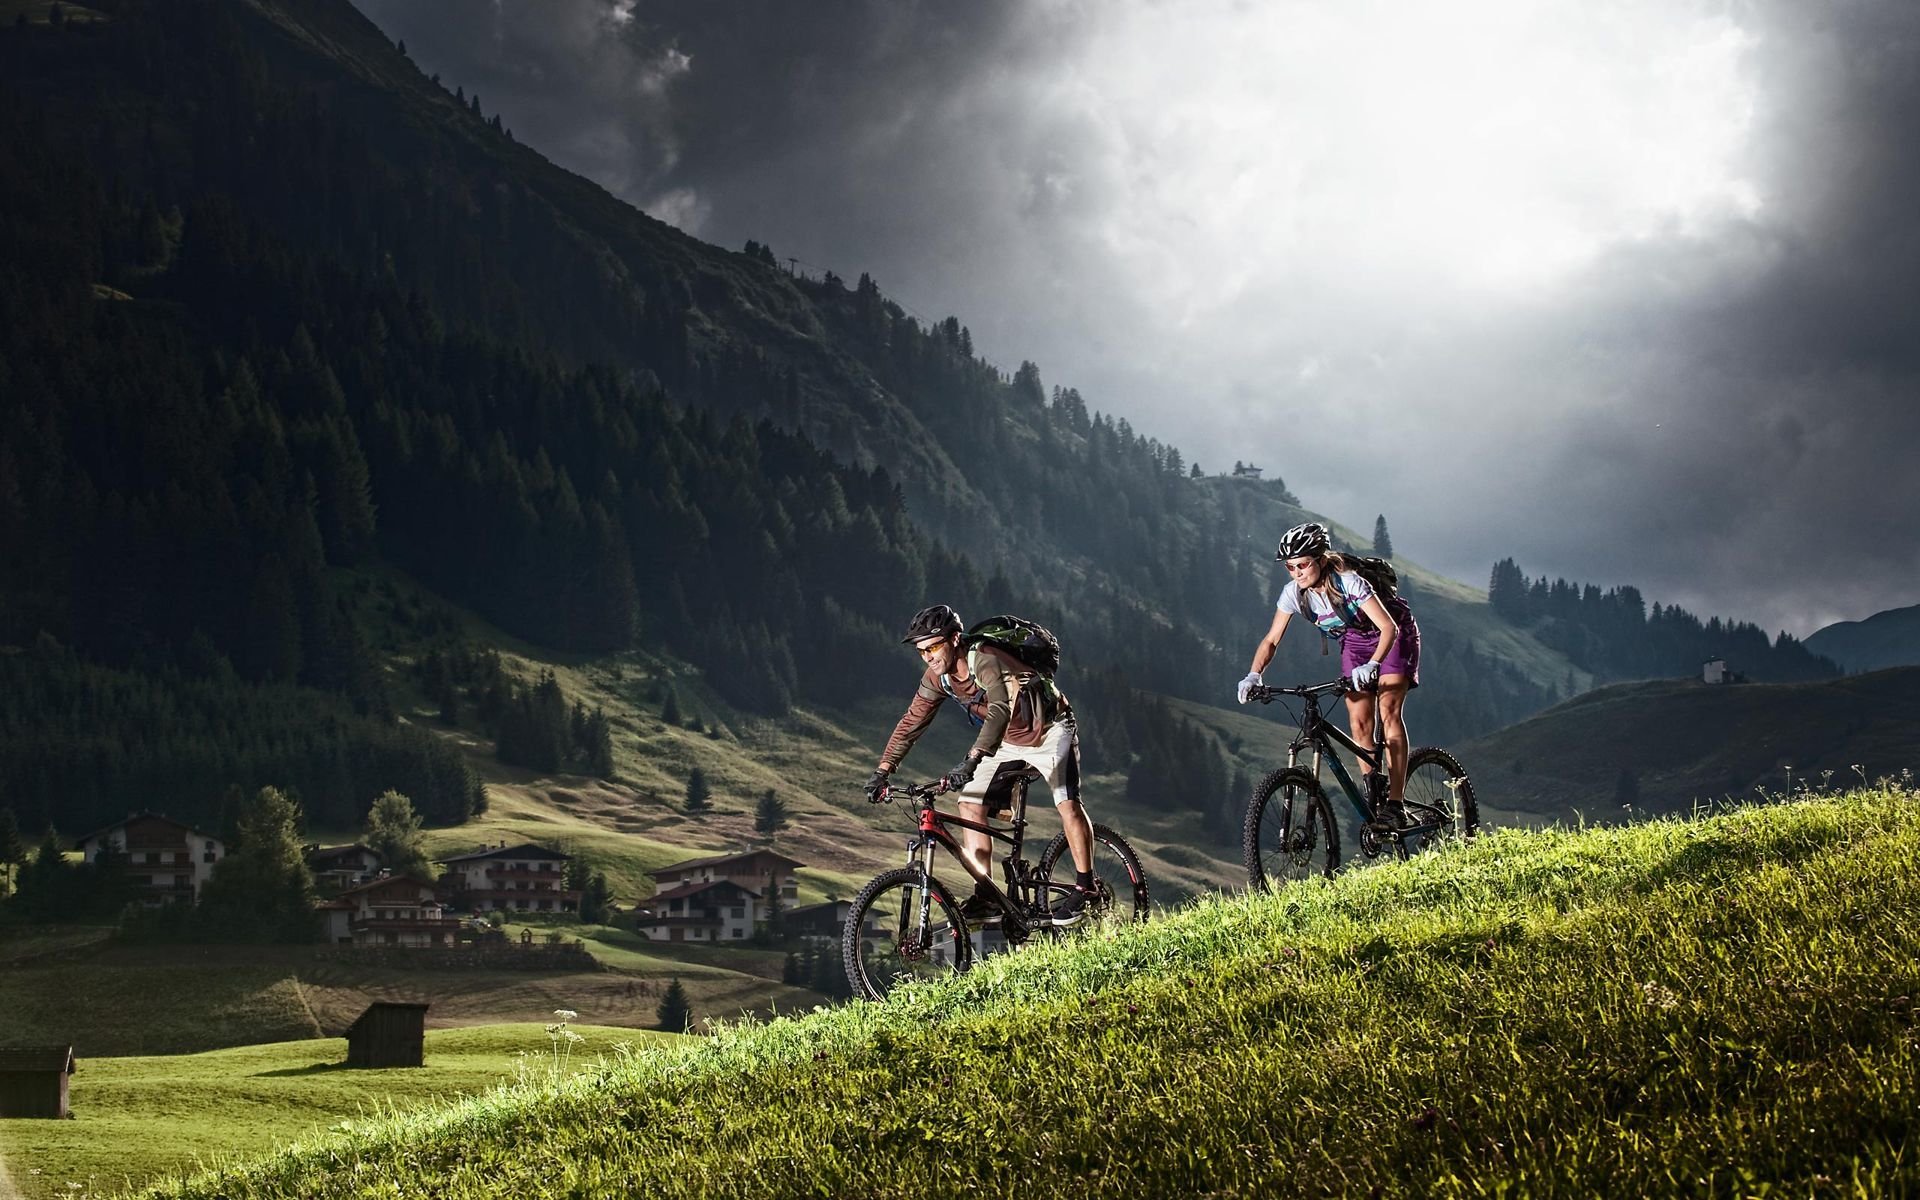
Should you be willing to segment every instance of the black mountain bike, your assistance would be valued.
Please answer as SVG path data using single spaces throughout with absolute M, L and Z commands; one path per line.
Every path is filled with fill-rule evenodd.
M 1357 813 L 1360 851 L 1369 859 L 1390 851 L 1400 857 L 1452 839 L 1470 839 L 1479 825 L 1477 802 L 1468 774 L 1449 752 L 1434 746 L 1411 750 L 1401 811 L 1389 811 L 1383 721 L 1374 720 L 1374 746 L 1363 749 L 1343 730 L 1330 723 L 1320 711 L 1321 696 L 1345 696 L 1351 689 L 1345 678 L 1324 683 L 1287 688 L 1256 686 L 1249 690 L 1249 699 L 1266 703 L 1285 696 L 1298 697 L 1305 705 L 1299 735 L 1289 747 L 1287 766 L 1261 779 L 1251 798 L 1244 825 L 1243 844 L 1249 887 L 1258 890 L 1317 873 L 1330 877 L 1342 862 L 1339 829 L 1319 777 L 1323 760 Z M 1357 785 L 1332 747 L 1337 743 L 1370 768 L 1364 787 Z M 1312 770 L 1299 764 L 1301 753 L 1312 750 Z
M 1071 916 L 1054 910 L 1075 887 L 1074 865 L 1063 831 L 1047 844 L 1036 866 L 1022 857 L 1028 785 L 1039 775 L 1030 773 L 1017 777 L 1003 805 L 982 824 L 936 809 L 935 800 L 945 789 L 941 782 L 885 788 L 874 802 L 910 799 L 918 805 L 918 832 L 907 844 L 907 865 L 875 876 L 854 899 L 843 932 L 843 960 L 855 995 L 877 1001 L 901 983 L 965 971 L 971 966 L 978 932 L 970 928 L 953 893 L 932 873 L 935 846 L 943 849 L 989 894 L 999 911 L 982 925 L 996 925 L 1008 944 L 1018 945 L 1034 934 L 1058 934 L 1084 925 L 1110 912 L 1128 921 L 1145 921 L 1150 906 L 1147 879 L 1133 850 L 1121 836 L 1102 824 L 1092 825 L 1098 895 Z M 975 870 L 952 831 L 956 828 L 979 831 L 1008 846 L 1003 864 L 1005 890 L 995 885 L 989 874 Z

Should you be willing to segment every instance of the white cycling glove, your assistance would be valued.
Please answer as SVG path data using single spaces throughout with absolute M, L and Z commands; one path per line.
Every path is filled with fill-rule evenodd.
M 1351 673 L 1350 679 L 1353 689 L 1362 691 L 1369 690 L 1378 684 L 1380 676 L 1380 663 L 1369 661 L 1356 666 Z
M 1250 689 L 1263 683 L 1262 672 L 1252 671 L 1237 685 L 1237 699 L 1239 703 L 1244 704 L 1248 702 Z

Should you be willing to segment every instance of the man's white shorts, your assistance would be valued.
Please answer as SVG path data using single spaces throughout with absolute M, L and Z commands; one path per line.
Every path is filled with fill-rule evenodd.
M 1079 798 L 1080 776 L 1079 746 L 1075 722 L 1069 714 L 1048 727 L 1038 746 L 1016 746 L 1003 742 L 997 751 L 981 760 L 973 777 L 958 795 L 962 802 L 987 803 L 990 797 L 996 810 L 1006 806 L 1012 780 L 1026 771 L 1035 771 L 1052 791 L 1056 807 Z

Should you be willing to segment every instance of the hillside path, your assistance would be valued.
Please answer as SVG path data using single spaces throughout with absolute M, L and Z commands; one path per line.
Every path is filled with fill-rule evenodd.
M 22 1195 L 15 1186 L 7 1170 L 4 1157 L 0 1157 L 0 1200 L 22 1200 Z

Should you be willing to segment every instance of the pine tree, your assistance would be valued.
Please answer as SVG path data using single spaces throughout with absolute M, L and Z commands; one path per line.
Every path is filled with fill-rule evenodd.
M 697 767 L 692 769 L 686 785 L 684 805 L 687 812 L 704 812 L 711 809 L 711 789 L 703 769 Z
M 614 772 L 614 758 L 610 721 L 602 707 L 596 707 L 587 721 L 584 748 L 589 772 L 603 779 L 612 779 Z
M 668 726 L 677 726 L 682 719 L 677 700 L 677 695 L 674 689 L 668 687 L 661 711 L 661 721 Z
M 1384 514 L 1379 514 L 1376 519 L 1373 537 L 1373 554 L 1380 557 L 1390 559 L 1393 555 L 1392 543 Z
M 771 836 L 789 825 L 788 809 L 772 787 L 763 792 L 757 804 L 754 828 L 756 832 Z
M 20 902 L 30 919 L 37 921 L 54 921 L 69 915 L 68 910 L 72 900 L 74 869 L 66 860 L 57 832 L 50 826 L 36 853 L 23 869 L 20 882 Z
M 657 1009 L 658 1026 L 661 1030 L 679 1033 L 687 1032 L 691 1026 L 692 1015 L 688 996 L 680 980 L 676 976 L 671 981 Z
M 304 860 L 299 829 L 300 815 L 297 807 L 279 788 L 262 787 L 239 816 L 239 848 L 219 861 L 202 894 L 202 909 L 216 928 L 242 941 L 310 941 L 315 929 L 312 908 L 314 895 L 312 875 Z
M 606 924 L 610 915 L 612 894 L 609 882 L 604 872 L 591 870 L 585 861 L 577 856 L 569 862 L 566 873 L 566 888 L 581 892 L 578 910 L 579 919 L 586 924 Z
M 782 972 L 782 983 L 792 986 L 798 986 L 804 984 L 804 977 L 801 973 L 801 965 L 799 956 L 796 952 L 789 950 L 785 957 Z
M 426 869 L 427 863 L 422 844 L 422 821 L 408 796 L 389 788 L 375 799 L 366 819 L 365 839 L 367 845 L 381 855 L 386 868 L 395 875 L 420 873 Z

